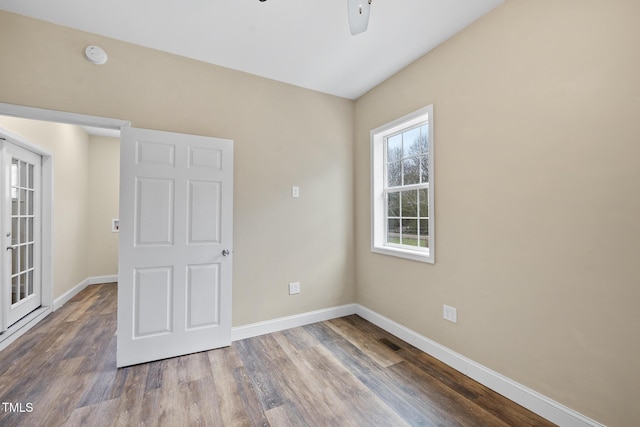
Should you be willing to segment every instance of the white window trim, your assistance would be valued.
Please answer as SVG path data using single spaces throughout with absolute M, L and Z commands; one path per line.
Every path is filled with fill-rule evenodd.
M 434 171 L 433 104 L 416 111 L 374 129 L 370 131 L 371 152 L 371 252 L 394 256 L 422 262 L 434 263 L 435 234 Z M 426 121 L 428 122 L 429 136 L 429 175 L 428 194 L 429 200 L 428 209 L 429 245 L 428 249 L 390 244 L 386 244 L 386 201 L 384 187 L 384 168 L 385 156 L 384 143 L 385 137 Z

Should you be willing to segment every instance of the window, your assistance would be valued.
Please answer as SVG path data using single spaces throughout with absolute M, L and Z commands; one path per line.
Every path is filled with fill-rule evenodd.
M 434 254 L 433 145 L 433 105 L 426 107 L 371 131 L 372 209 L 372 251 L 379 253 L 432 263 L 434 262 Z

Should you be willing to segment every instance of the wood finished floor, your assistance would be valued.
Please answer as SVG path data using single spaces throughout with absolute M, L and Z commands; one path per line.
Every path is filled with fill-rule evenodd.
M 235 342 L 231 347 L 119 369 L 115 368 L 116 284 L 90 286 L 0 353 L 0 402 L 32 404 L 32 412 L 5 412 L 0 404 L 0 426 L 133 426 L 137 425 L 162 426 L 407 426 L 547 426 L 552 424 L 484 387 L 357 316 L 351 316 Z

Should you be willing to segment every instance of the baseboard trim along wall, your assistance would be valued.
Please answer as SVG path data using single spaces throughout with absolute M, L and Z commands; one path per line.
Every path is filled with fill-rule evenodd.
M 89 277 L 78 284 L 53 301 L 53 305 L 43 306 L 37 309 L 16 323 L 0 336 L 0 352 L 18 338 L 23 335 L 47 316 L 58 309 L 89 285 L 107 283 L 117 282 L 117 275 L 110 275 L 108 276 L 101 276 Z
M 0 336 L 0 351 L 4 350 L 4 349 L 21 336 L 52 312 L 52 306 L 43 306 L 26 316 L 11 327 Z
M 547 397 L 500 374 L 420 334 L 359 304 L 349 304 L 341 306 L 299 314 L 232 328 L 232 341 L 239 340 L 345 316 L 356 314 L 397 337 L 441 361 L 478 382 L 537 414 L 558 425 L 565 427 L 603 427 L 605 426 Z
M 340 306 L 304 313 L 246 325 L 232 328 L 231 337 L 233 342 L 235 341 L 302 326 L 323 321 L 355 314 L 357 309 L 357 304 L 349 304 Z
M 487 387 L 491 389 L 559 426 L 568 427 L 604 427 L 603 425 L 547 397 L 500 374 L 424 336 L 365 307 L 358 305 L 356 314 L 388 332 L 432 356 Z
M 117 282 L 119 276 L 115 275 L 109 275 L 107 276 L 96 276 L 87 278 L 54 300 L 53 307 L 53 311 L 55 311 L 61 307 L 67 302 L 84 289 L 89 285 L 108 283 Z
M 87 279 L 88 283 L 88 285 L 114 283 L 118 281 L 118 275 L 106 275 L 104 276 L 96 276 L 90 277 Z

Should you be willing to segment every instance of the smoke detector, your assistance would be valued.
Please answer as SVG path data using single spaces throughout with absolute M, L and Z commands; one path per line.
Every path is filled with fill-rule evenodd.
M 102 65 L 106 63 L 108 59 L 106 52 L 101 48 L 97 46 L 93 45 L 88 45 L 85 50 L 85 56 L 87 60 L 94 64 L 98 65 Z

